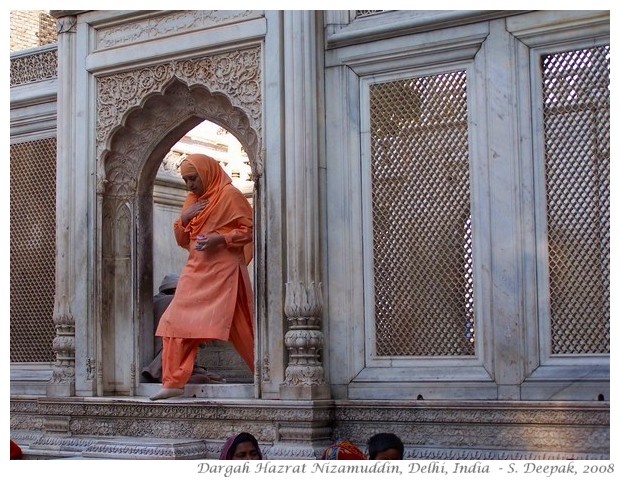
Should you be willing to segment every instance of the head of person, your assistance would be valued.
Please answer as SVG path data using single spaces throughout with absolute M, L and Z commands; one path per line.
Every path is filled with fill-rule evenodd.
M 338 441 L 330 446 L 323 452 L 322 459 L 325 460 L 366 460 L 367 458 L 365 454 L 355 445 L 348 441 Z
M 368 441 L 368 447 L 369 459 L 374 460 L 402 460 L 404 455 L 404 447 L 403 443 L 399 437 L 392 433 L 379 433 L 372 436 Z
M 170 295 L 172 295 L 175 293 L 177 285 L 179 279 L 179 275 L 175 273 L 168 273 L 163 279 L 159 287 L 159 293 Z
M 181 162 L 179 167 L 181 175 L 189 191 L 198 198 L 207 197 L 226 183 L 231 183 L 231 180 L 221 167 L 218 161 L 211 157 L 203 154 L 190 154 Z
M 219 459 L 222 460 L 262 460 L 262 453 L 256 439 L 252 434 L 246 432 L 242 432 L 233 436 L 232 436 L 227 440 L 222 448 Z

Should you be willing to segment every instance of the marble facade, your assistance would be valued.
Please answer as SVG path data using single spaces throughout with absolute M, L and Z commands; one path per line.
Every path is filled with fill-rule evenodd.
M 568 45 L 573 48 L 609 43 L 609 11 L 399 11 L 358 14 L 348 11 L 54 11 L 58 24 L 58 76 L 45 82 L 11 88 L 11 134 L 15 141 L 51 127 L 57 136 L 57 244 L 54 316 L 56 362 L 48 368 L 17 364 L 11 366 L 11 433 L 33 459 L 79 455 L 85 458 L 215 458 L 225 438 L 240 429 L 254 432 L 268 458 L 315 458 L 336 434 L 362 445 L 375 432 L 389 430 L 403 438 L 408 458 L 558 458 L 609 458 L 609 354 L 551 356 L 539 325 L 536 261 L 530 254 L 538 205 L 531 192 L 532 162 L 538 145 L 529 76 L 532 56 Z M 477 330 L 475 355 L 427 357 L 374 355 L 372 343 L 370 218 L 372 214 L 368 174 L 370 117 L 366 106 L 371 85 L 409 75 L 424 75 L 461 69 L 468 74 L 469 143 L 472 213 L 477 220 L 474 268 Z M 185 398 L 153 403 L 147 397 L 158 385 L 142 382 L 138 370 L 152 355 L 151 296 L 161 274 L 154 266 L 154 250 L 160 249 L 153 225 L 174 214 L 163 205 L 180 203 L 173 185 L 155 179 L 166 154 L 186 133 L 206 119 L 234 134 L 247 154 L 254 184 L 255 232 L 256 373 L 252 382 L 187 386 Z M 160 210 L 152 210 L 156 194 Z

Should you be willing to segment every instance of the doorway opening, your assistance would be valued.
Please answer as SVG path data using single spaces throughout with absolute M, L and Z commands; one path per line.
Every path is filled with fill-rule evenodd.
M 154 183 L 153 196 L 153 292 L 157 292 L 164 277 L 171 273 L 180 273 L 187 259 L 187 251 L 177 245 L 172 228 L 173 223 L 180 214 L 187 190 L 179 171 L 179 165 L 189 154 L 202 153 L 216 159 L 231 178 L 234 186 L 242 192 L 253 207 L 254 184 L 249 158 L 242 145 L 232 133 L 216 123 L 205 120 L 189 131 L 175 144 L 165 156 L 160 166 Z M 202 344 L 197 356 L 196 365 L 208 373 L 208 378 L 213 383 L 253 384 L 253 375 L 234 348 L 229 342 L 214 340 Z M 254 264 L 253 260 L 248 267 L 252 282 Z

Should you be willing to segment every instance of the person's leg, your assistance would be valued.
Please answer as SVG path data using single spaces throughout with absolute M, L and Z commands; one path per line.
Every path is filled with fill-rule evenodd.
M 236 315 L 231 326 L 229 337 L 229 340 L 252 372 L 254 374 L 254 338 L 252 325 L 250 317 L 245 315 Z
M 240 275 L 237 292 L 237 300 L 234 314 L 229 336 L 229 340 L 240 355 L 253 374 L 255 370 L 254 343 L 253 314 L 252 313 L 253 307 L 252 290 L 245 284 Z
M 162 369 L 162 383 L 165 388 L 183 388 L 187 382 L 192 373 L 195 359 L 199 342 L 197 339 L 188 339 L 164 337 L 163 342 Z
M 186 339 L 167 337 L 163 337 L 162 364 L 162 390 L 149 398 L 153 400 L 169 398 L 183 395 L 183 389 L 191 376 L 199 342 L 197 339 Z

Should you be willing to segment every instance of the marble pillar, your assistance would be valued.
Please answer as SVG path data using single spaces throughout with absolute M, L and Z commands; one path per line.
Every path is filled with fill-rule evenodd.
M 285 11 L 283 20 L 284 30 L 285 139 L 286 173 L 286 204 L 287 278 L 284 310 L 289 327 L 284 339 L 288 354 L 288 362 L 285 372 L 285 378 L 280 387 L 280 394 L 282 399 L 327 399 L 331 397 L 320 356 L 324 341 L 321 323 L 323 307 L 320 276 L 319 241 L 319 181 L 318 96 L 316 11 Z
M 75 154 L 75 107 L 74 96 L 72 92 L 75 69 L 76 44 L 76 16 L 68 16 L 57 19 L 59 57 L 58 61 L 59 79 L 57 101 L 58 105 L 57 136 L 57 186 L 56 229 L 56 270 L 54 311 L 53 318 L 56 329 L 56 335 L 51 346 L 56 354 L 56 360 L 52 368 L 52 377 L 47 387 L 47 397 L 69 397 L 75 395 L 75 321 L 71 308 L 72 295 L 74 291 L 72 269 L 73 255 L 72 228 L 71 228 L 75 202 L 74 170 Z

